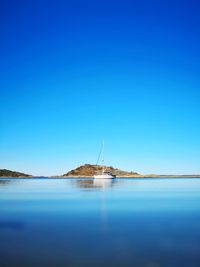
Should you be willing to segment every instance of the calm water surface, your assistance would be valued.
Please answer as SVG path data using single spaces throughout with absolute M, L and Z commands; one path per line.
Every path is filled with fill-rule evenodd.
M 200 267 L 200 179 L 143 179 L 116 179 L 112 181 L 95 181 L 88 179 L 0 179 L 0 267 L 12 266 L 29 267 L 42 266 L 71 267 L 120 266 L 171 267 L 175 266 Z

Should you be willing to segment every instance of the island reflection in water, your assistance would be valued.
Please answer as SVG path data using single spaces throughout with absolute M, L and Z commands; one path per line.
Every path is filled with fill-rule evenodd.
M 0 266 L 27 266 L 31 267 L 40 266 L 138 266 L 146 267 L 171 266 L 195 267 L 200 266 L 200 179 L 117 179 L 105 181 L 88 179 L 0 179 Z
M 116 183 L 119 183 L 119 180 L 115 179 L 78 179 L 76 180 L 77 179 L 73 180 L 73 185 L 78 187 L 79 188 L 84 188 L 99 189 L 103 189 L 110 188 L 118 184 Z

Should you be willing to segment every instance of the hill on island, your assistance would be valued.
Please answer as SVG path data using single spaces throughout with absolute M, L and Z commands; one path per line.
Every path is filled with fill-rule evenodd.
M 64 177 L 91 177 L 102 170 L 103 166 L 98 165 L 84 164 L 86 165 L 82 165 L 73 170 L 72 170 L 67 173 L 62 176 Z M 129 172 L 118 169 L 111 166 L 105 166 L 103 167 L 107 170 L 106 171 L 110 172 L 118 177 L 141 177 L 141 175 L 136 172 Z
M 32 176 L 24 173 L 8 170 L 6 169 L 0 169 L 0 177 L 30 177 Z

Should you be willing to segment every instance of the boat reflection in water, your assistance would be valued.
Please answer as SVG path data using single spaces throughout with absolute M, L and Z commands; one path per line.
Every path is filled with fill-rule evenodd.
M 118 183 L 116 179 L 88 179 L 82 178 L 84 179 L 79 179 L 75 180 L 75 179 L 72 181 L 73 183 L 76 187 L 90 189 L 88 188 L 98 189 L 102 189 L 111 188 L 115 186 Z

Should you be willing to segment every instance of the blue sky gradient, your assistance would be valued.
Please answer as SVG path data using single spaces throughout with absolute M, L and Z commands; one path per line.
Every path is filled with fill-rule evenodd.
M 115 167 L 146 173 L 158 173 L 175 174 L 200 173 L 200 11 L 200 4 L 196 1 L 150 1 L 146 0 L 118 1 L 74 1 L 10 1 L 0 2 L 0 91 L 1 95 L 0 116 L 1 125 L 0 138 L 0 167 L 27 172 L 36 175 L 48 175 L 61 174 L 83 163 L 96 163 L 101 140 L 105 138 L 106 148 L 106 163 Z

